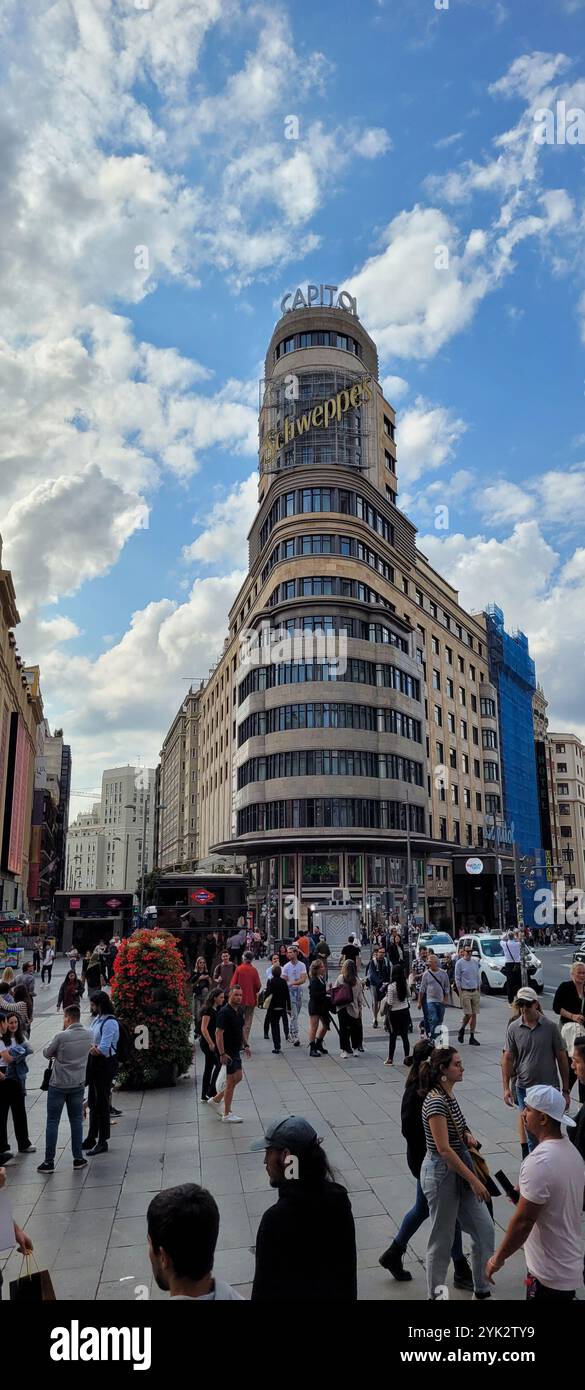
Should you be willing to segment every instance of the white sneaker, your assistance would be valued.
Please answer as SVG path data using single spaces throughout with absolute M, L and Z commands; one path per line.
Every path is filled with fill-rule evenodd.
M 227 1123 L 242 1123 L 243 1119 L 232 1112 L 227 1115 L 221 1115 L 222 1122 Z
M 205 1097 L 199 1097 L 199 1104 L 201 1105 L 205 1104 L 206 1106 L 208 1103 L 208 1099 Z
M 341 1051 L 340 1055 L 342 1059 L 347 1059 L 348 1055 L 345 1051 Z

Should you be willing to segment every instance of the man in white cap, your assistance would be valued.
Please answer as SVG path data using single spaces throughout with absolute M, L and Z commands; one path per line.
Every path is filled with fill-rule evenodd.
M 522 1163 L 519 1178 L 519 1199 L 505 1235 L 498 1249 L 486 1264 L 486 1274 L 489 1281 L 511 1255 L 523 1247 L 527 1268 L 527 1299 L 532 1300 L 566 1301 L 574 1299 L 576 1288 L 581 1284 L 583 1272 L 581 1225 L 585 1184 L 585 1163 L 574 1145 L 569 1142 L 565 1126 L 573 1127 L 575 1122 L 566 1115 L 564 1095 L 550 1084 L 528 1087 L 523 1115 L 527 1131 L 533 1136 L 537 1146 Z

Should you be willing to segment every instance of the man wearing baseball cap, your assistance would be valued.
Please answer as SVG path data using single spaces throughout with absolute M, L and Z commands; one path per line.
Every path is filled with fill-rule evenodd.
M 336 1182 L 316 1131 L 308 1121 L 298 1116 L 288 1116 L 269 1125 L 263 1138 L 250 1146 L 255 1151 L 264 1151 L 264 1162 L 271 1187 L 278 1188 L 278 1199 L 263 1215 L 256 1238 L 256 1264 L 251 1301 L 311 1300 L 316 1301 L 355 1301 L 357 1297 L 357 1262 L 354 1218 L 346 1189 Z
M 490 1281 L 511 1255 L 523 1247 L 527 1268 L 527 1296 L 528 1300 L 568 1301 L 574 1299 L 576 1288 L 581 1284 L 583 1271 L 581 1223 L 585 1185 L 585 1164 L 577 1149 L 567 1140 L 566 1127 L 574 1127 L 574 1121 L 566 1115 L 564 1095 L 552 1085 L 535 1085 L 527 1089 L 523 1117 L 527 1132 L 533 1136 L 536 1147 L 522 1163 L 519 1178 L 519 1199 L 503 1240 L 487 1264 L 485 1273 Z
M 518 1108 L 523 1111 L 528 1087 L 545 1085 L 561 1089 L 567 1107 L 570 1099 L 569 1082 L 569 1064 L 566 1045 L 557 1025 L 545 1017 L 541 1009 L 537 993 L 531 987 L 523 987 L 518 991 L 515 1002 L 521 1014 L 508 1025 L 502 1064 L 505 1104 L 514 1106 L 511 1088 L 511 1077 L 515 1078 Z M 531 1132 L 527 1129 L 527 1142 L 530 1153 L 538 1141 Z

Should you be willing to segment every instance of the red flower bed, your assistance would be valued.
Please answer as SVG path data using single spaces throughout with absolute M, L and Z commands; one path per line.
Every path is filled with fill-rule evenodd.
M 192 1017 L 191 997 L 186 970 L 178 948 L 172 937 L 155 928 L 139 930 L 122 942 L 116 957 L 111 992 L 117 1015 L 126 1023 L 136 1043 L 132 1057 L 124 1063 L 117 1079 L 122 1086 L 137 1087 L 167 1083 L 188 1070 L 192 1057 L 192 1046 L 189 1035 Z

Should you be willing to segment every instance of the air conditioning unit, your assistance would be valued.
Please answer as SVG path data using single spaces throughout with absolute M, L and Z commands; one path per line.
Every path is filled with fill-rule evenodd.
M 331 905 L 347 905 L 351 903 L 351 896 L 348 888 L 338 888 L 336 889 L 332 889 L 331 896 Z

